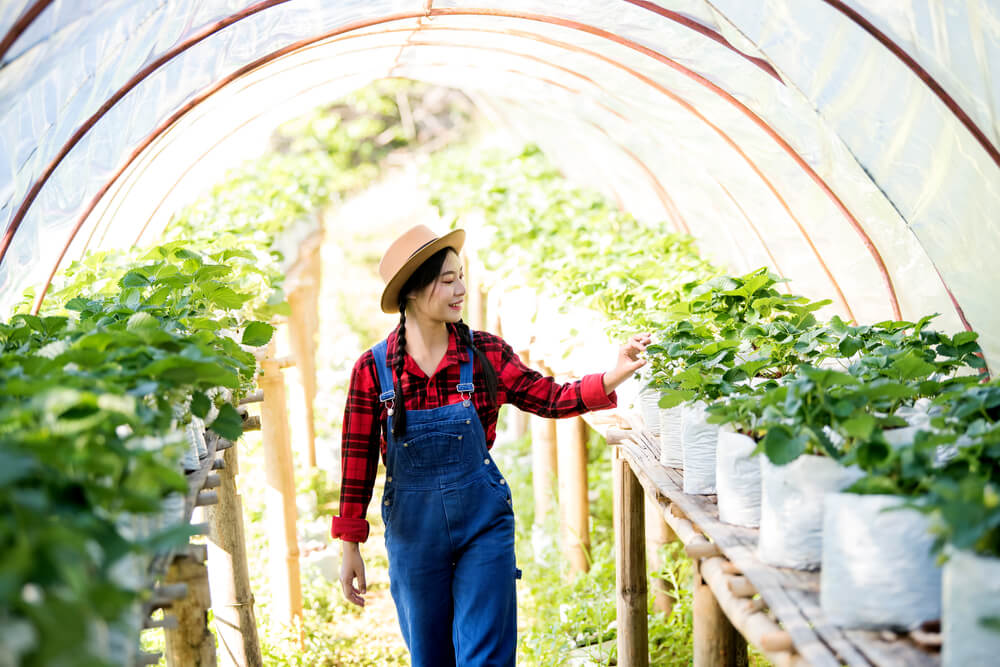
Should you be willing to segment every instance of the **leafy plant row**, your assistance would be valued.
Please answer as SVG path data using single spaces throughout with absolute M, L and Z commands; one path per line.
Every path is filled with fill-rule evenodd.
M 941 540 L 985 555 L 1000 556 L 1000 382 L 984 382 L 985 365 L 975 331 L 950 335 L 931 329 L 932 314 L 915 322 L 889 321 L 860 326 L 820 315 L 829 301 L 814 301 L 778 290 L 784 281 L 764 268 L 742 276 L 726 275 L 699 257 L 691 239 L 667 232 L 664 225 L 642 225 L 595 194 L 568 185 L 535 147 L 513 156 L 502 152 L 454 152 L 438 159 L 428 170 L 433 202 L 452 219 L 481 214 L 493 237 L 481 254 L 486 265 L 510 282 L 526 284 L 601 311 L 611 323 L 612 335 L 653 330 L 658 343 L 648 349 L 650 364 L 644 380 L 662 393 L 661 408 L 697 400 L 708 404 L 712 420 L 753 436 L 773 463 L 787 463 L 803 453 L 819 454 L 862 467 L 866 475 L 852 491 L 904 495 L 934 515 Z M 898 428 L 922 424 L 901 443 Z
M 185 448 L 184 427 L 194 415 L 223 437 L 234 441 L 242 434 L 241 419 L 232 404 L 253 387 L 257 370 L 253 348 L 269 343 L 273 330 L 270 321 L 287 310 L 281 290 L 285 259 L 277 248 L 281 235 L 296 222 L 374 179 L 380 158 L 413 139 L 403 132 L 395 99 L 408 88 L 398 82 L 359 92 L 338 105 L 286 126 L 278 135 L 279 150 L 249 164 L 172 219 L 160 246 L 90 253 L 58 276 L 39 316 L 29 314 L 30 293 L 9 320 L 0 323 L 0 508 L 5 518 L 0 524 L 0 663 L 31 665 L 104 665 L 118 662 L 107 636 L 145 595 L 145 578 L 133 572 L 157 551 L 187 541 L 186 527 L 139 520 L 160 515 L 165 497 L 187 490 L 180 463 Z

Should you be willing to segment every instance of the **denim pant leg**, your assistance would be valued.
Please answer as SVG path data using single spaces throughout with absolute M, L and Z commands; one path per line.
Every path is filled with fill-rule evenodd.
M 451 592 L 453 575 L 452 557 L 440 499 L 434 491 L 407 492 L 398 490 L 393 501 L 404 505 L 399 516 L 394 516 L 387 530 L 387 547 L 389 558 L 390 591 L 396 606 L 401 631 L 410 653 L 413 667 L 454 667 L 455 654 L 452 642 L 453 604 Z
M 452 588 L 454 600 L 454 641 L 457 663 L 465 667 L 514 667 L 516 650 L 516 614 L 517 608 L 515 582 L 516 570 L 514 543 L 514 515 L 509 513 L 495 513 L 485 522 L 485 530 L 469 543 L 457 556 Z

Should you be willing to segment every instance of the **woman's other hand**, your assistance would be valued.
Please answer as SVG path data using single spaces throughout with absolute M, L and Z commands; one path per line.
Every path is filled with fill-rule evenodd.
M 358 543 L 342 541 L 342 557 L 340 577 L 340 581 L 345 598 L 353 604 L 364 607 L 365 603 L 363 596 L 366 592 L 365 567 Z
M 604 374 L 603 381 L 605 393 L 609 394 L 630 377 L 648 361 L 642 356 L 647 346 L 653 341 L 650 333 L 642 333 L 631 336 L 625 345 L 620 346 L 616 366 Z

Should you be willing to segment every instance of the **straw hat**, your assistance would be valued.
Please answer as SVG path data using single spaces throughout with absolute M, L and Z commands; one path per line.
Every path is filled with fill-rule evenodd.
M 441 249 L 449 247 L 459 253 L 465 241 L 465 231 L 459 228 L 439 237 L 426 225 L 417 225 L 406 232 L 392 243 L 385 253 L 379 265 L 379 272 L 386 285 L 381 298 L 381 308 L 384 313 L 398 313 L 398 297 L 400 289 L 423 262 Z

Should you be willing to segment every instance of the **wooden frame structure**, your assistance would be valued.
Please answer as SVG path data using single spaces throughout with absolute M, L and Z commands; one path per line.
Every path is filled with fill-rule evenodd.
M 616 490 L 624 500 L 615 504 L 616 552 L 620 554 L 618 664 L 624 667 L 644 667 L 649 664 L 646 643 L 645 569 L 637 566 L 644 558 L 643 495 L 653 501 L 695 565 L 694 597 L 694 663 L 696 667 L 728 667 L 747 664 L 746 643 L 753 644 L 778 667 L 809 665 L 820 667 L 876 667 L 881 666 L 932 667 L 940 664 L 940 656 L 921 645 L 924 635 L 915 631 L 910 636 L 839 628 L 825 619 L 819 604 L 819 573 L 766 566 L 756 556 L 757 530 L 721 523 L 714 496 L 684 494 L 682 471 L 663 466 L 658 460 L 658 445 L 648 431 L 619 428 L 614 417 L 598 414 L 588 418 L 615 448 Z

